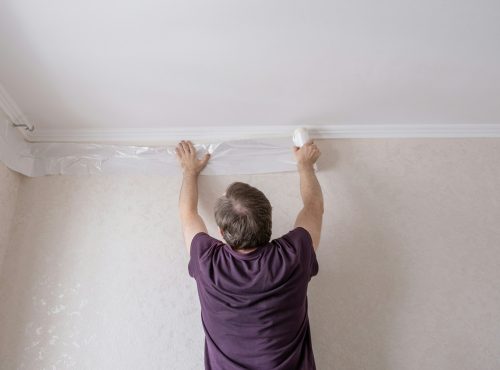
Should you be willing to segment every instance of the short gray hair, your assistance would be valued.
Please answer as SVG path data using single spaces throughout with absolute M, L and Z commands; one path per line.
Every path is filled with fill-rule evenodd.
M 215 206 L 215 220 L 220 229 L 225 240 L 230 246 L 236 249 L 249 249 L 267 244 L 271 238 L 272 222 L 272 208 L 270 203 L 266 196 L 259 190 L 245 183 L 239 182 L 233 182 L 227 189 L 225 194 L 221 197 L 217 199 Z

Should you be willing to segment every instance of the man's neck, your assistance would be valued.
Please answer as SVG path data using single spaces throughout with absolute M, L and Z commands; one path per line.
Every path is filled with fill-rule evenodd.
M 253 248 L 255 249 L 233 249 L 236 251 L 240 253 L 245 254 L 249 253 L 257 249 L 258 248 Z

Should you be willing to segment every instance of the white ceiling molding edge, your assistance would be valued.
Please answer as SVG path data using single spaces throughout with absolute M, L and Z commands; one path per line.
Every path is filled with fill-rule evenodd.
M 224 126 L 198 127 L 174 127 L 166 129 L 116 129 L 112 130 L 102 129 L 37 129 L 33 132 L 23 132 L 27 140 L 31 142 L 96 142 L 119 143 L 172 143 L 184 139 L 200 142 L 220 141 L 257 138 L 282 137 L 291 137 L 294 130 L 299 126 L 257 126 Z M 317 139 L 356 138 L 445 138 L 474 137 L 500 137 L 500 124 L 362 124 L 334 125 L 305 125 L 309 130 L 311 137 Z

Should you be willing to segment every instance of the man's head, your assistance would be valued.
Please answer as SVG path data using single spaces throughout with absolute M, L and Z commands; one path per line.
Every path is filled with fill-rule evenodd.
M 216 201 L 215 208 L 215 220 L 221 231 L 221 233 L 227 243 L 232 247 L 238 249 L 248 249 L 264 245 L 268 243 L 271 237 L 272 221 L 272 208 L 270 202 L 261 191 L 247 184 L 240 182 L 235 182 L 228 187 L 225 194 Z

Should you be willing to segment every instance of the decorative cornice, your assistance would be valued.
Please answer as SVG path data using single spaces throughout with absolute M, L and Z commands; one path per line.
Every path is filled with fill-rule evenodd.
M 322 138 L 437 138 L 470 137 L 500 137 L 500 123 L 492 123 L 490 124 L 364 124 L 338 125 L 318 126 L 313 130 L 315 137 Z
M 276 137 L 291 137 L 294 131 L 298 126 L 256 126 L 247 126 L 176 127 L 161 129 L 154 128 L 134 129 L 49 129 L 38 128 L 34 133 L 24 133 L 28 141 L 37 142 L 77 142 L 122 143 L 172 143 L 186 138 L 198 142 L 206 142 Z M 448 138 L 471 137 L 500 137 L 500 124 L 350 124 L 348 125 L 333 125 L 303 126 L 308 128 L 311 138 L 320 139 L 349 138 Z

